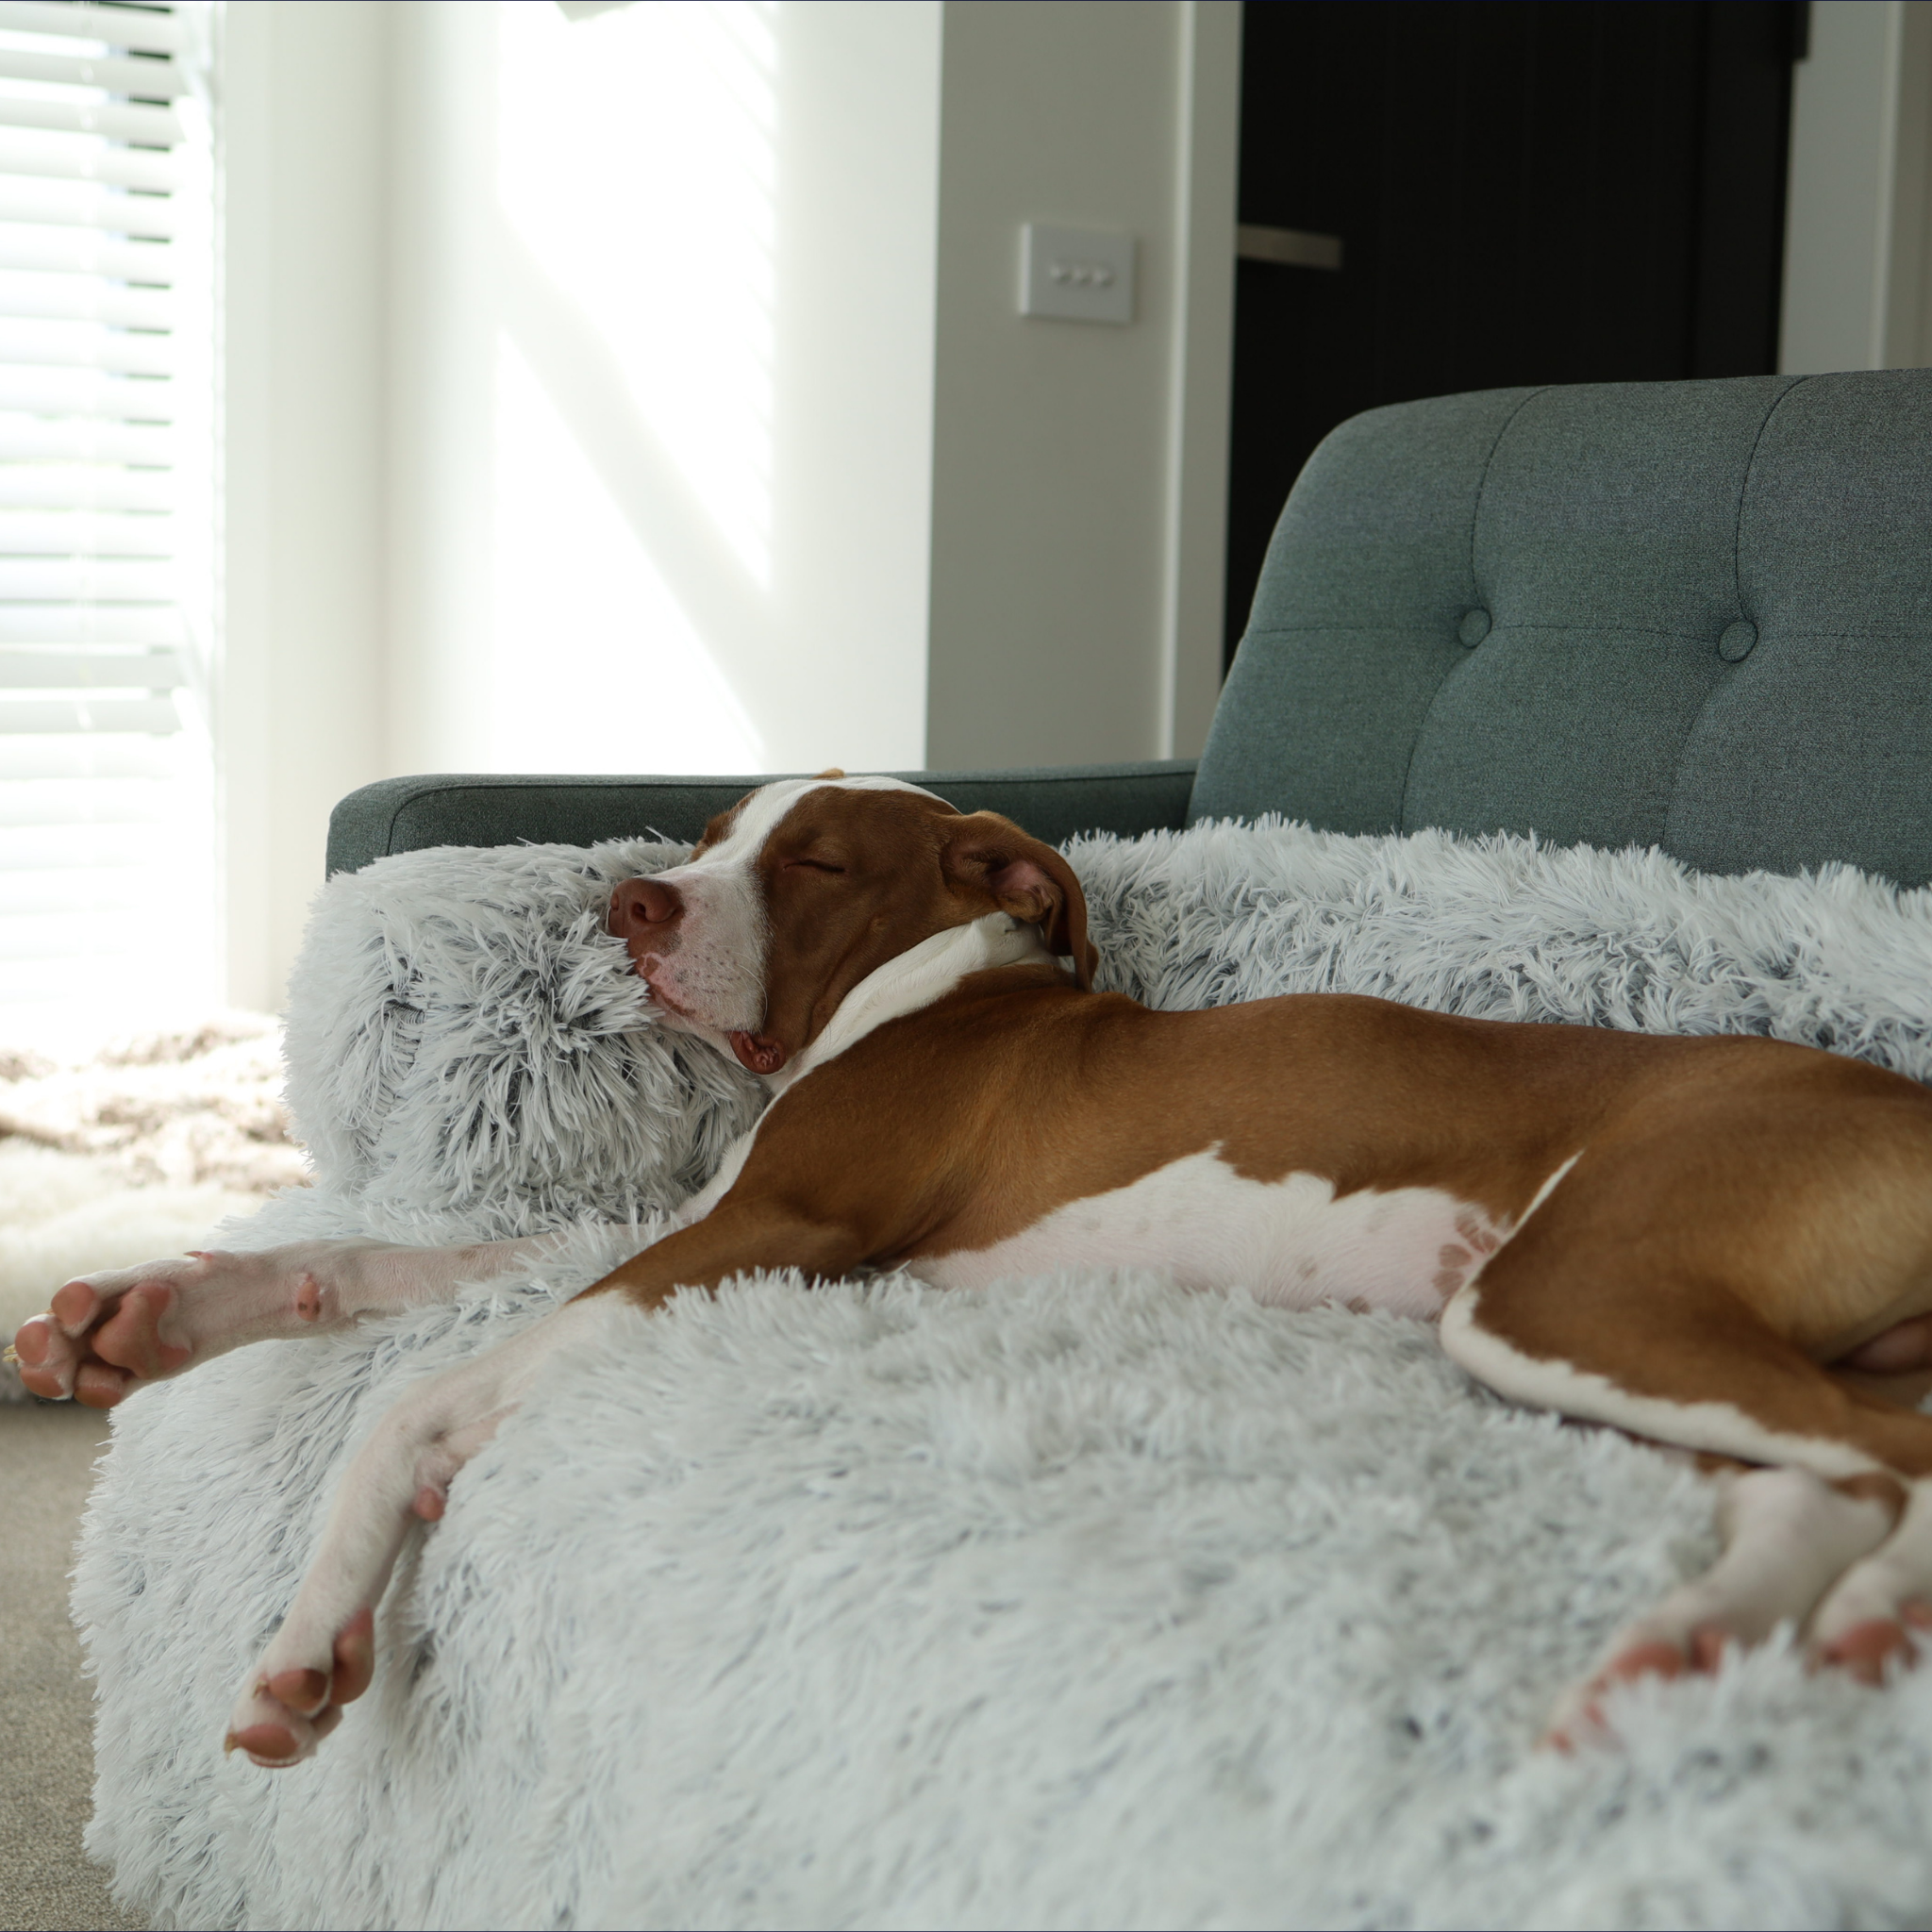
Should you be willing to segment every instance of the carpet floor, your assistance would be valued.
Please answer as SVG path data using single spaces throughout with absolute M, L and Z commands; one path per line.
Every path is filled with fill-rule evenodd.
M 67 1610 L 68 1574 L 81 1511 L 91 1485 L 94 1459 L 108 1441 L 106 1416 L 64 1406 L 0 1405 L 0 1515 L 7 1553 L 0 1571 L 0 1927 L 12 1932 L 54 1932 L 54 1928 L 119 1928 L 142 1925 L 111 1902 L 106 1872 L 84 1859 L 80 1836 L 91 1811 L 93 1768 L 92 1688 L 82 1674 L 82 1652 Z
M 304 1175 L 280 1111 L 278 1028 L 267 1016 L 223 1013 L 201 1024 L 56 1058 L 0 1046 L 0 1342 L 68 1275 L 179 1250 L 206 1240 L 216 1224 Z M 93 1697 L 68 1612 L 68 1581 L 79 1520 L 109 1427 L 99 1412 L 27 1402 L 11 1369 L 0 1370 L 0 1930 L 139 1926 L 109 1899 L 107 1872 L 84 1858 L 80 1839 L 92 1810 Z
M 303 1155 L 290 1139 L 280 1103 L 279 1027 L 267 1016 L 231 1011 L 175 1031 L 105 1042 L 58 1059 L 0 1044 L 0 1342 L 10 1339 L 18 1324 L 44 1307 L 53 1289 L 74 1274 L 126 1265 L 203 1244 L 221 1222 L 251 1210 L 266 1195 L 305 1179 Z M 0 1365 L 0 1404 L 24 1398 L 11 1370 Z

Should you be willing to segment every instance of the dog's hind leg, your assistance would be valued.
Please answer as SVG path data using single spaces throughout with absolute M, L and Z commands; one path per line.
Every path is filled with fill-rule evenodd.
M 1592 1672 L 1560 1700 L 1546 1730 L 1547 1740 L 1566 1748 L 1585 1733 L 1604 1727 L 1602 1700 L 1613 1686 L 1645 1674 L 1674 1678 L 1688 1671 L 1714 1671 L 1728 1645 L 1760 1643 L 1783 1624 L 1802 1628 L 1832 1584 L 1886 1542 L 1899 1522 L 1902 1490 L 1888 1476 L 1852 1477 L 1831 1483 L 1797 1468 L 1740 1468 L 1734 1465 L 1721 1472 L 1718 1524 L 1724 1547 L 1716 1564 L 1619 1629 L 1605 1646 Z
M 1619 1228 L 1614 1201 L 1586 1186 L 1565 1199 L 1578 1168 L 1443 1311 L 1443 1349 L 1475 1377 L 1513 1399 L 1670 1445 L 1768 1468 L 1737 1480 L 1726 1513 L 1731 1544 L 1717 1566 L 1618 1636 L 1600 1672 L 1564 1707 L 1572 1719 L 1618 1678 L 1711 1668 L 1727 1642 L 1755 1643 L 1781 1622 L 1806 1628 L 1815 1658 L 1874 1679 L 1887 1657 L 1912 1658 L 1914 1628 L 1932 1624 L 1932 1420 L 1834 1373 L 1774 1323 L 1778 1307 L 1805 1305 L 1777 1279 L 1761 1306 L 1738 1270 L 1761 1265 L 1766 1247 L 1749 1241 L 1767 1215 L 1667 1243 L 1651 1238 L 1649 1224 Z M 1915 1261 L 1892 1273 L 1865 1269 L 1860 1302 L 1839 1317 L 1846 1328 L 1882 1330 L 1889 1308 L 1907 1316 L 1920 1294 Z M 1861 1260 L 1849 1244 L 1840 1249 L 1849 1274 Z
M 1814 1614 L 1808 1630 L 1815 1656 L 1869 1682 L 1880 1682 L 1890 1662 L 1911 1663 L 1916 1656 L 1912 1633 L 1932 1638 L 1932 1479 L 1914 1482 L 1902 1518 L 1890 1537 L 1843 1573 Z

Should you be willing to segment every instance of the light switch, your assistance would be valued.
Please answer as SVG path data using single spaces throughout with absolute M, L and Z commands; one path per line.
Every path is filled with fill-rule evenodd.
M 1023 226 L 1020 312 L 1024 315 L 1114 325 L 1129 325 L 1134 317 L 1135 239 L 1131 234 L 1026 224 Z

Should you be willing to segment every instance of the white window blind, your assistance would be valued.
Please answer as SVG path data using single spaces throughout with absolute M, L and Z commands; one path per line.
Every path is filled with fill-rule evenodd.
M 206 107 L 208 7 L 73 3 L 0 5 L 0 1010 L 106 1001 L 129 1011 L 177 1001 L 209 980 L 213 950 L 212 776 L 206 708 L 211 528 L 212 161 Z

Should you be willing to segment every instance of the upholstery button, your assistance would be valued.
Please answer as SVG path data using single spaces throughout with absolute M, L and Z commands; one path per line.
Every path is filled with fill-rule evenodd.
M 1464 612 L 1457 626 L 1457 638 L 1465 647 L 1474 648 L 1482 642 L 1491 631 L 1491 620 L 1489 611 L 1475 607 Z
M 1757 641 L 1757 631 L 1756 625 L 1748 620 L 1739 620 L 1728 626 L 1720 637 L 1717 646 L 1719 657 L 1729 662 L 1740 662 L 1749 656 Z

